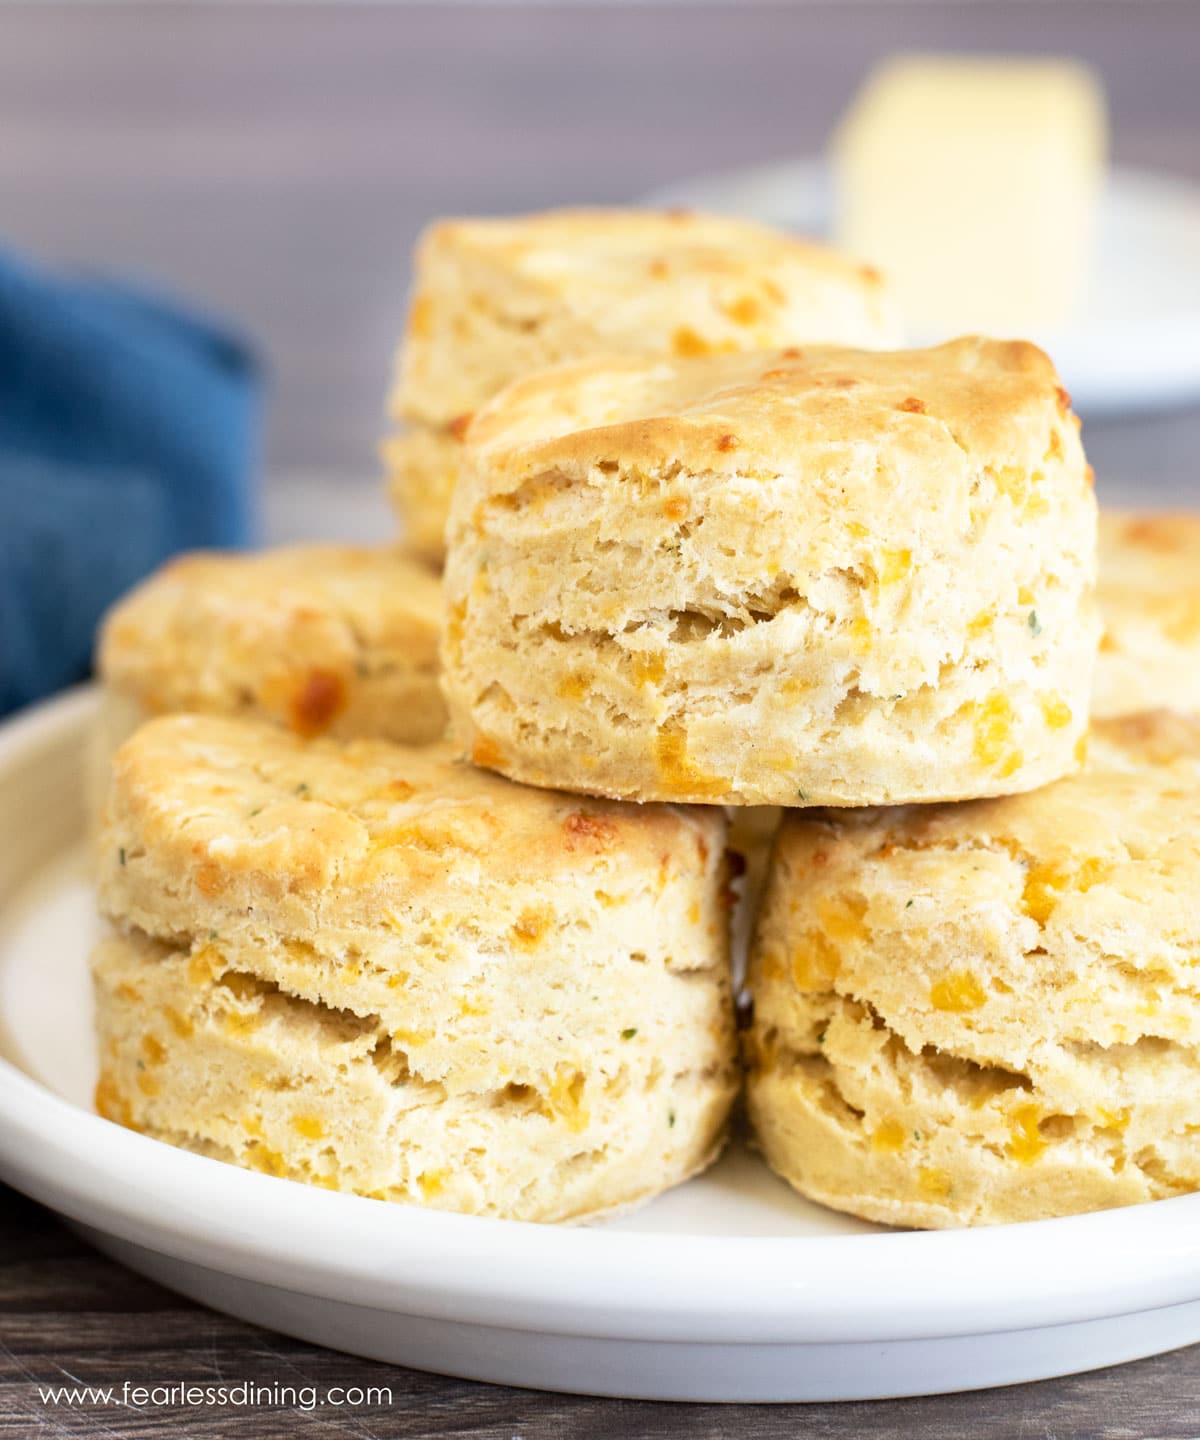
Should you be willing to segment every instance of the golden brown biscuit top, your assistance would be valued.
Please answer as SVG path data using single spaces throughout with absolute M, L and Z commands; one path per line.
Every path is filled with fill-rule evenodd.
M 985 872 L 990 857 L 1021 861 L 1030 867 L 1033 904 L 1037 903 L 1039 886 L 1051 892 L 1069 885 L 1085 889 L 1103 879 L 1111 868 L 1152 856 L 1161 857 L 1164 891 L 1200 882 L 1197 818 L 1200 814 L 1200 718 L 1160 711 L 1096 722 L 1089 737 L 1087 762 L 1082 772 L 1041 789 L 1016 796 L 960 803 L 816 813 L 794 812 L 784 821 L 776 856 L 793 865 L 875 870 L 876 875 L 902 884 L 909 858 L 931 849 L 976 856 L 979 873 Z M 950 909 L 957 899 L 949 889 L 935 898 Z
M 786 474 L 805 469 L 804 456 L 833 469 L 860 463 L 864 454 L 890 453 L 897 471 L 915 471 L 956 450 L 986 461 L 1043 455 L 1048 468 L 1065 457 L 1083 473 L 1077 425 L 1051 360 L 1032 343 L 968 337 L 920 351 L 869 351 L 821 346 L 680 360 L 604 357 L 541 372 L 511 384 L 477 415 L 466 436 L 469 454 L 485 465 L 490 486 L 499 492 L 535 471 L 593 466 L 618 456 L 623 465 L 655 467 L 680 463 L 689 471 L 713 474 Z
M 304 741 L 262 724 L 214 717 L 172 716 L 149 721 L 115 755 L 103 843 L 105 873 L 121 868 L 123 882 L 131 884 L 138 869 L 213 898 L 233 890 L 351 905 L 362 890 L 401 892 L 428 885 L 468 892 L 483 881 L 543 883 L 549 878 L 618 872 L 651 888 L 669 872 L 702 873 L 724 836 L 720 812 L 693 812 L 662 805 L 629 806 L 522 787 L 459 761 L 446 743 L 414 749 L 375 741 Z
M 679 209 L 574 208 L 507 217 L 445 219 L 429 227 L 420 241 L 418 262 L 441 252 L 469 253 L 486 259 L 512 274 L 558 292 L 579 288 L 593 294 L 598 286 L 622 298 L 631 284 L 663 285 L 687 275 L 726 276 L 745 281 L 751 288 L 745 297 L 730 297 L 730 306 L 752 323 L 751 311 L 780 303 L 771 293 L 769 270 L 776 265 L 803 267 L 804 271 L 875 293 L 884 289 L 879 272 L 833 249 L 745 219 Z
M 1103 511 L 1100 515 L 1099 546 L 1100 551 L 1099 594 L 1102 613 L 1114 626 L 1122 627 L 1129 621 L 1147 620 L 1178 645 L 1200 644 L 1200 514 L 1157 514 L 1137 515 Z
M 151 711 L 209 707 L 205 702 L 231 684 L 264 678 L 272 665 L 309 671 L 326 665 L 334 676 L 349 666 L 351 674 L 397 660 L 412 668 L 434 667 L 442 612 L 440 584 L 425 566 L 390 549 L 313 544 L 254 553 L 196 552 L 172 560 L 116 604 L 102 623 L 96 665 L 103 680 L 134 696 Z
M 814 340 L 869 346 L 900 343 L 899 314 L 878 272 L 828 248 L 740 219 L 678 211 L 602 209 L 557 211 L 516 217 L 444 221 L 428 229 L 416 252 L 414 286 L 390 409 L 398 419 L 458 427 L 505 384 L 542 367 L 601 353 L 689 356 L 765 349 Z

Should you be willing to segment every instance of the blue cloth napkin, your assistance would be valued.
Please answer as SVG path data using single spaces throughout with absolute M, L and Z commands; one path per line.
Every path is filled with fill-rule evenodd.
M 94 276 L 50 274 L 0 250 L 0 715 L 81 679 L 88 672 L 96 623 L 111 602 L 175 551 L 201 546 L 239 547 L 255 540 L 259 401 L 258 364 L 241 338 L 144 290 Z

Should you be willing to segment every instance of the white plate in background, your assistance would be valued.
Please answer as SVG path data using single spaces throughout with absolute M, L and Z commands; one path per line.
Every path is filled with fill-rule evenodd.
M 82 850 L 81 765 L 94 698 L 85 690 L 50 703 L 0 727 L 0 1177 L 71 1219 L 99 1248 L 187 1296 L 286 1333 L 368 1357 L 456 1375 L 547 1389 L 657 1399 L 752 1401 L 875 1398 L 975 1388 L 1054 1376 L 1144 1356 L 1200 1340 L 1200 1196 L 1038 1224 L 925 1234 L 885 1231 L 806 1203 L 737 1149 L 708 1175 L 619 1220 L 591 1228 L 557 1228 L 452 1215 L 340 1195 L 245 1171 L 171 1148 L 98 1119 L 89 1106 L 96 1068 L 86 954 L 97 928 Z
M 1053 356 L 1078 411 L 1084 415 L 1115 415 L 1200 402 L 1200 186 L 1169 176 L 1119 167 L 1110 170 L 1099 208 L 1096 262 L 1077 320 L 1058 332 L 1030 336 Z M 645 197 L 648 203 L 738 214 L 821 239 L 830 235 L 835 197 L 830 172 L 823 160 L 805 159 L 722 173 L 674 184 Z M 925 343 L 948 337 L 913 335 L 913 343 Z

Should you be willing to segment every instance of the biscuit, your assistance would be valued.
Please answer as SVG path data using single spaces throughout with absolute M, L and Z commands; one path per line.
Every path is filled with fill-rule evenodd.
M 117 929 L 94 958 L 102 1070 L 96 1100 L 101 1114 L 169 1142 L 274 1174 L 392 1200 L 525 1220 L 575 1220 L 642 1200 L 702 1169 L 718 1150 L 738 1080 L 729 981 L 724 817 L 717 811 L 627 807 L 519 787 L 455 761 L 446 748 L 299 740 L 266 725 L 178 715 L 149 722 L 117 752 L 99 858 L 101 907 Z
M 438 581 L 425 567 L 391 550 L 314 544 L 252 554 L 200 552 L 175 558 L 115 605 L 102 624 L 96 652 L 102 698 L 93 757 L 93 786 L 104 792 L 111 753 L 140 723 L 154 715 L 177 711 L 266 719 L 303 736 L 372 737 L 408 743 L 427 743 L 442 736 L 447 718 L 439 687 L 437 651 L 442 609 Z
M 451 517 L 442 658 L 453 731 L 476 760 L 518 780 L 623 798 L 757 805 L 850 805 L 974 797 L 1032 789 L 1073 770 L 1086 721 L 1098 626 L 1094 616 L 1095 503 L 1074 417 L 1050 361 L 1031 344 L 968 338 L 920 352 L 867 352 L 831 348 L 683 361 L 593 360 L 516 381 L 475 419 Z
M 428 229 L 417 248 L 413 294 L 389 410 L 412 436 L 384 444 L 384 461 L 408 542 L 439 557 L 462 429 L 473 413 L 505 384 L 534 370 L 600 352 L 681 355 L 774 348 L 813 341 L 878 347 L 899 342 L 898 315 L 877 272 L 828 249 L 741 219 L 692 213 L 628 209 L 562 210 L 516 217 L 442 221 Z
M 462 463 L 463 451 L 461 432 L 420 425 L 415 425 L 383 440 L 380 453 L 385 466 L 390 501 L 401 522 L 403 543 L 427 563 L 440 568 L 445 550 L 444 532 L 452 495 Z
M 1100 563 L 1098 593 L 1103 626 L 1092 704 L 1092 715 L 1112 716 L 1161 707 L 1200 712 L 1200 515 L 1136 515 L 1101 511 L 1100 520 Z
M 1200 950 L 1200 858 L 1194 832 L 1200 805 L 1200 719 L 1163 713 L 1097 722 L 1085 771 L 1036 793 L 958 805 L 788 815 L 780 833 L 751 959 L 748 1101 L 752 1124 L 769 1164 L 808 1198 L 884 1223 L 931 1227 L 1027 1220 L 1100 1209 L 1175 1195 L 1200 1187 L 1200 1002 L 1195 969 Z
M 769 871 L 771 848 L 784 812 L 780 807 L 729 807 L 727 814 L 729 825 L 728 845 L 734 866 L 740 877 L 735 887 L 736 899 L 731 916 L 731 944 L 736 984 L 744 980 L 748 950 Z
M 896 342 L 899 322 L 878 273 L 836 252 L 746 220 L 716 215 L 631 209 L 568 209 L 516 217 L 445 220 L 428 228 L 415 255 L 414 288 L 391 407 L 395 417 L 442 427 L 477 409 L 503 386 L 528 372 L 599 352 L 644 352 L 672 355 L 767 349 L 811 341 L 869 346 Z

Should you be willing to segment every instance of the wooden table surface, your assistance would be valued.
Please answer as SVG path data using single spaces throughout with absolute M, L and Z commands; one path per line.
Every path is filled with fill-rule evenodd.
M 41 254 L 145 272 L 235 317 L 261 342 L 274 374 L 267 452 L 279 529 L 368 528 L 381 511 L 373 486 L 374 448 L 390 356 L 402 313 L 409 249 L 420 225 L 438 213 L 516 209 L 573 201 L 621 201 L 689 173 L 815 151 L 868 63 L 896 47 L 1039 49 L 1080 54 L 1100 67 L 1110 92 L 1117 158 L 1200 177 L 1200 7 L 1193 3 L 890 3 L 642 7 L 109 5 L 39 4 L 0 6 L 0 234 Z M 260 1331 L 196 1307 L 103 1260 L 36 1205 L 0 1190 L 0 1435 L 302 1435 L 514 1437 L 741 1436 L 1113 1437 L 1200 1436 L 1200 1348 L 1107 1372 L 1009 1390 L 886 1404 L 806 1407 L 683 1407 L 556 1397 L 463 1383 L 363 1362 Z M 42 1404 L 37 1385 L 124 1381 L 196 1381 L 390 1386 L 392 1401 L 338 1412 L 68 1408 Z M 1200 413 L 1194 410 L 1087 426 L 1086 439 L 1107 499 L 1199 504 Z M 317 473 L 359 481 L 348 489 L 301 482 Z
M 361 1360 L 301 1343 L 202 1309 L 102 1258 L 37 1205 L 0 1188 L 0 1436 L 109 1436 L 280 1437 L 297 1440 L 343 1434 L 365 1440 L 436 1436 L 481 1440 L 645 1440 L 686 1434 L 692 1440 L 783 1440 L 800 1434 L 832 1440 L 901 1436 L 906 1440 L 1193 1440 L 1200 1434 L 1200 1347 L 1066 1380 L 975 1393 L 879 1403 L 797 1406 L 692 1406 L 569 1397 L 454 1380 Z M 175 1383 L 314 1386 L 319 1396 L 329 1387 L 382 1387 L 391 1394 L 337 1413 L 292 1407 L 120 1408 L 94 1403 L 73 1407 L 43 1403 L 38 1387 L 121 1385 L 125 1380 L 148 1387 Z

